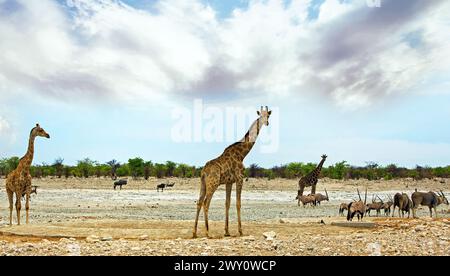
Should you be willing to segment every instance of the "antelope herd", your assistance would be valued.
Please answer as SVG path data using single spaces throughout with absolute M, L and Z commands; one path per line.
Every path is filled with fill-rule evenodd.
M 360 221 L 366 215 L 371 216 L 371 211 L 375 211 L 378 218 L 384 211 L 384 216 L 389 217 L 392 212 L 392 217 L 394 217 L 396 208 L 398 208 L 398 217 L 404 218 L 406 213 L 410 218 L 411 210 L 412 212 L 413 218 L 417 218 L 416 211 L 419 206 L 428 206 L 431 218 L 434 210 L 435 215 L 437 218 L 437 207 L 442 204 L 449 205 L 449 202 L 441 189 L 439 192 L 418 192 L 417 188 L 410 198 L 406 193 L 396 193 L 393 198 L 388 194 L 386 201 L 385 201 L 377 195 L 372 195 L 372 203 L 367 203 L 367 188 L 366 191 L 364 201 L 362 199 L 358 188 L 357 191 L 359 200 L 354 200 L 349 203 L 341 203 L 339 206 L 339 216 L 345 216 L 344 212 L 347 211 L 347 220 L 351 222 L 356 215 Z M 321 194 L 297 195 L 296 200 L 298 200 L 298 207 L 302 202 L 303 207 L 310 206 L 315 207 L 320 204 L 321 201 L 329 201 L 329 197 L 325 188 L 326 195 Z

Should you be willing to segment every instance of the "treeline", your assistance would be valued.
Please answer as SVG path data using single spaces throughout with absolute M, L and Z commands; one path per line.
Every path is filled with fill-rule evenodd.
M 192 178 L 200 176 L 202 167 L 191 166 L 186 164 L 181 164 L 170 161 L 163 163 L 154 163 L 138 157 L 137 158 L 129 159 L 127 163 L 121 163 L 115 160 L 104 163 L 100 163 L 88 158 L 78 161 L 76 165 L 72 166 L 64 164 L 64 159 L 58 158 L 51 164 L 32 165 L 31 170 L 32 177 L 38 178 L 51 176 L 59 178 L 80 177 L 78 178 L 99 177 L 128 177 L 149 179 L 151 177 L 161 178 L 170 177 Z M 333 179 L 363 179 L 374 180 L 383 179 L 387 180 L 401 178 L 412 178 L 417 180 L 424 179 L 431 179 L 436 177 L 443 178 L 450 178 L 450 166 L 442 167 L 427 167 L 417 166 L 413 169 L 404 168 L 393 164 L 386 166 L 381 166 L 375 163 L 368 163 L 364 166 L 357 167 L 348 165 L 346 161 L 342 161 L 328 167 L 323 168 L 320 177 L 327 177 Z M 313 170 L 317 164 L 311 163 L 307 163 L 294 162 L 286 165 L 275 166 L 269 169 L 260 167 L 256 164 L 249 165 L 245 172 L 246 177 L 271 179 L 278 178 L 295 179 L 305 175 Z M 17 167 L 20 159 L 16 157 L 0 159 L 0 176 L 5 176 Z
M 148 179 L 152 177 L 162 178 L 167 177 L 175 177 L 190 178 L 200 176 L 201 169 L 194 166 L 190 166 L 185 164 L 179 164 L 169 161 L 163 164 L 157 163 L 153 163 L 150 161 L 145 161 L 141 158 L 137 158 L 129 159 L 128 162 L 123 164 L 115 160 L 104 163 L 97 162 L 88 158 L 78 161 L 75 166 L 65 165 L 63 158 L 58 158 L 51 164 L 32 165 L 30 169 L 31 175 L 36 178 L 46 177 L 51 176 L 61 178 L 77 177 L 81 178 L 96 177 L 124 177 L 143 178 Z M 19 158 L 14 157 L 10 158 L 0 159 L 0 176 L 5 176 L 10 172 L 16 168 L 19 162 Z

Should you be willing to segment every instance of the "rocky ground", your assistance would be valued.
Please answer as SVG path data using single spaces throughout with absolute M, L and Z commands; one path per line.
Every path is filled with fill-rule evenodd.
M 223 238 L 224 196 L 222 188 L 215 196 L 211 208 L 210 239 L 205 238 L 203 218 L 199 218 L 199 239 L 191 239 L 196 200 L 198 193 L 194 180 L 175 180 L 177 184 L 173 189 L 158 193 L 147 183 L 131 185 L 120 191 L 113 191 L 109 186 L 110 180 L 65 180 L 48 179 L 36 181 L 41 186 L 37 194 L 31 197 L 31 224 L 11 227 L 7 226 L 7 202 L 4 191 L 0 191 L 0 255 L 171 255 L 282 255 L 450 255 L 450 216 L 447 206 L 439 206 L 439 219 L 428 219 L 428 210 L 423 208 L 418 211 L 420 219 L 410 219 L 365 217 L 363 221 L 376 224 L 376 228 L 358 228 L 335 226 L 332 222 L 344 222 L 346 218 L 336 217 L 339 203 L 349 201 L 356 197 L 354 190 L 359 186 L 361 191 L 367 182 L 334 182 L 328 179 L 322 182 L 329 192 L 331 200 L 316 208 L 298 207 L 295 201 L 295 183 L 279 181 L 278 185 L 268 181 L 250 179 L 243 194 L 243 221 L 244 237 L 237 237 L 234 202 L 231 209 L 230 238 Z M 412 192 L 416 187 L 421 190 L 442 189 L 448 193 L 448 183 L 430 180 L 422 182 L 407 182 L 383 181 L 369 185 L 369 194 L 376 192 L 382 199 L 398 191 Z M 1 179 L 0 187 L 4 186 Z
M 291 226 L 295 230 L 291 233 L 285 229 L 277 229 L 268 225 L 266 229 L 273 229 L 270 231 L 242 237 L 221 238 L 217 237 L 210 239 L 205 238 L 193 239 L 180 237 L 175 239 L 152 240 L 148 235 L 143 235 L 136 239 L 116 238 L 109 236 L 96 236 L 92 235 L 82 239 L 71 238 L 49 239 L 3 236 L 0 240 L 0 255 L 107 255 L 133 255 L 165 256 L 192 255 L 197 256 L 220 255 L 254 255 L 258 256 L 323 255 L 329 256 L 342 255 L 450 255 L 450 221 L 446 219 L 431 220 L 427 219 L 414 220 L 390 219 L 381 219 L 374 222 L 379 225 L 373 229 L 359 229 L 336 227 L 327 225 L 297 224 Z M 286 221 L 283 225 L 290 225 Z

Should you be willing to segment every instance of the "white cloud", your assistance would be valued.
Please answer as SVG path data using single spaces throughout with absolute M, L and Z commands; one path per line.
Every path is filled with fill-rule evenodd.
M 357 1 L 327 0 L 321 7 L 317 21 L 308 21 L 308 8 L 310 1 L 292 0 L 287 6 L 283 0 L 251 1 L 246 9 L 237 9 L 227 19 L 218 19 L 215 10 L 199 1 L 163 0 L 156 2 L 154 12 L 134 9 L 117 0 L 68 0 L 65 7 L 52 0 L 1 0 L 0 8 L 0 96 L 10 93 L 37 93 L 62 98 L 116 99 L 144 103 L 154 102 L 180 95 L 189 97 L 214 94 L 226 98 L 252 93 L 259 95 L 281 95 L 298 98 L 308 93 L 321 93 L 329 96 L 339 105 L 346 107 L 357 107 L 369 105 L 377 98 L 407 91 L 418 86 L 437 72 L 449 70 L 450 50 L 447 18 L 450 7 L 449 1 L 384 1 L 381 9 L 371 9 Z M 404 39 L 405 35 L 418 30 L 422 35 L 419 47 L 411 47 Z

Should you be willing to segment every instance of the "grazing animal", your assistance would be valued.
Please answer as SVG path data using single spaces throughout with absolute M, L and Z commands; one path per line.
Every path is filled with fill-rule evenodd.
M 37 196 L 37 188 L 40 186 L 36 186 L 35 185 L 31 186 L 30 196 L 32 194 L 36 194 Z M 22 195 L 22 198 L 23 200 L 26 195 L 26 192 L 24 191 Z M 30 199 L 31 201 L 31 198 Z
M 166 184 L 166 188 L 171 188 L 175 186 L 175 183 L 168 183 L 170 184 Z
M 162 191 L 163 192 L 167 185 L 167 184 L 162 183 L 162 184 L 157 185 L 157 190 L 159 193 L 160 188 Z
M 32 163 L 34 155 L 34 143 L 36 137 L 44 137 L 48 139 L 51 137 L 38 123 L 30 132 L 29 140 L 28 149 L 26 153 L 19 161 L 17 168 L 10 173 L 7 177 L 6 182 L 6 190 L 8 197 L 9 201 L 10 217 L 10 225 L 12 225 L 13 197 L 15 193 L 16 197 L 17 224 L 20 225 L 21 198 L 24 194 L 26 198 L 26 223 L 29 224 L 29 204 L 30 196 L 32 189 L 31 185 L 32 179 L 30 171 L 30 167 Z
M 368 213 L 370 217 L 370 214 L 371 210 L 375 210 L 377 215 L 377 218 L 381 213 L 381 209 L 383 205 L 384 204 L 382 200 L 380 202 L 376 202 L 374 197 L 372 200 L 372 203 L 367 204 L 366 207 L 366 214 Z
M 358 221 L 363 219 L 366 209 L 367 191 L 367 187 L 366 189 L 365 198 L 364 203 L 361 199 L 361 198 L 358 188 L 357 190 L 359 198 L 359 201 L 351 202 L 348 207 L 347 219 L 348 221 L 352 221 L 354 216 L 357 215 L 358 219 Z
M 419 192 L 417 190 L 411 195 L 412 203 L 413 217 L 417 219 L 416 213 L 416 209 L 420 206 L 418 205 L 428 206 L 430 213 L 430 217 L 432 217 L 432 209 L 434 209 L 436 218 L 438 216 L 436 208 L 441 204 L 444 204 L 449 205 L 449 203 L 441 189 L 441 194 L 437 194 L 431 191 L 427 193 Z
M 382 209 L 384 210 L 385 214 L 385 216 L 389 216 L 391 211 L 391 208 L 394 203 L 391 197 L 392 196 L 388 196 L 388 201 L 384 203 L 383 204 L 381 208 Z
M 304 208 L 307 204 L 311 204 L 311 206 L 315 206 L 315 196 L 310 194 L 311 195 L 304 196 L 306 195 L 300 195 L 300 190 L 299 193 L 296 198 L 297 200 L 298 198 L 298 206 L 300 206 L 300 201 L 303 205 Z
M 344 216 L 344 210 L 348 210 L 348 208 L 349 204 L 345 203 L 341 203 L 339 209 L 339 214 L 340 216 Z
M 311 190 L 311 194 L 315 194 L 316 188 L 316 186 L 318 182 L 318 178 L 322 169 L 324 163 L 327 157 L 327 155 L 322 155 L 322 159 L 321 161 L 315 169 L 305 176 L 302 177 L 299 181 L 299 193 L 302 197 L 305 187 L 312 187 Z
M 399 217 L 404 217 L 404 212 L 408 213 L 408 219 L 410 216 L 410 211 L 413 205 L 413 203 L 406 193 L 396 193 L 394 196 L 394 201 L 393 205 L 394 207 L 392 212 L 393 212 L 392 218 L 395 214 L 395 208 L 398 207 L 398 213 Z M 400 211 L 402 212 L 400 216 Z
M 314 195 L 315 199 L 315 201 L 314 205 L 320 205 L 321 203 L 321 201 L 329 201 L 329 197 L 326 188 L 325 191 L 326 195 L 324 195 L 319 193 Z
M 245 168 L 243 162 L 244 159 L 249 153 L 255 144 L 260 131 L 264 125 L 269 126 L 269 118 L 273 112 L 266 108 L 261 107 L 261 111 L 257 111 L 259 118 L 255 120 L 248 131 L 242 139 L 228 147 L 224 151 L 219 157 L 206 163 L 201 173 L 201 186 L 199 199 L 197 202 L 197 210 L 193 233 L 193 237 L 197 238 L 197 229 L 199 214 L 203 207 L 204 213 L 206 232 L 207 237 L 209 232 L 208 215 L 210 204 L 214 193 L 220 185 L 225 185 L 226 189 L 225 220 L 225 236 L 230 236 L 229 231 L 229 211 L 231 200 L 232 185 L 236 182 L 236 201 L 239 235 L 243 235 L 241 223 L 241 195 L 244 179 Z
M 122 186 L 125 185 L 127 185 L 128 181 L 125 179 L 121 179 L 119 180 L 114 182 L 114 190 L 116 190 L 116 187 L 119 186 L 120 188 L 120 190 L 122 190 Z

